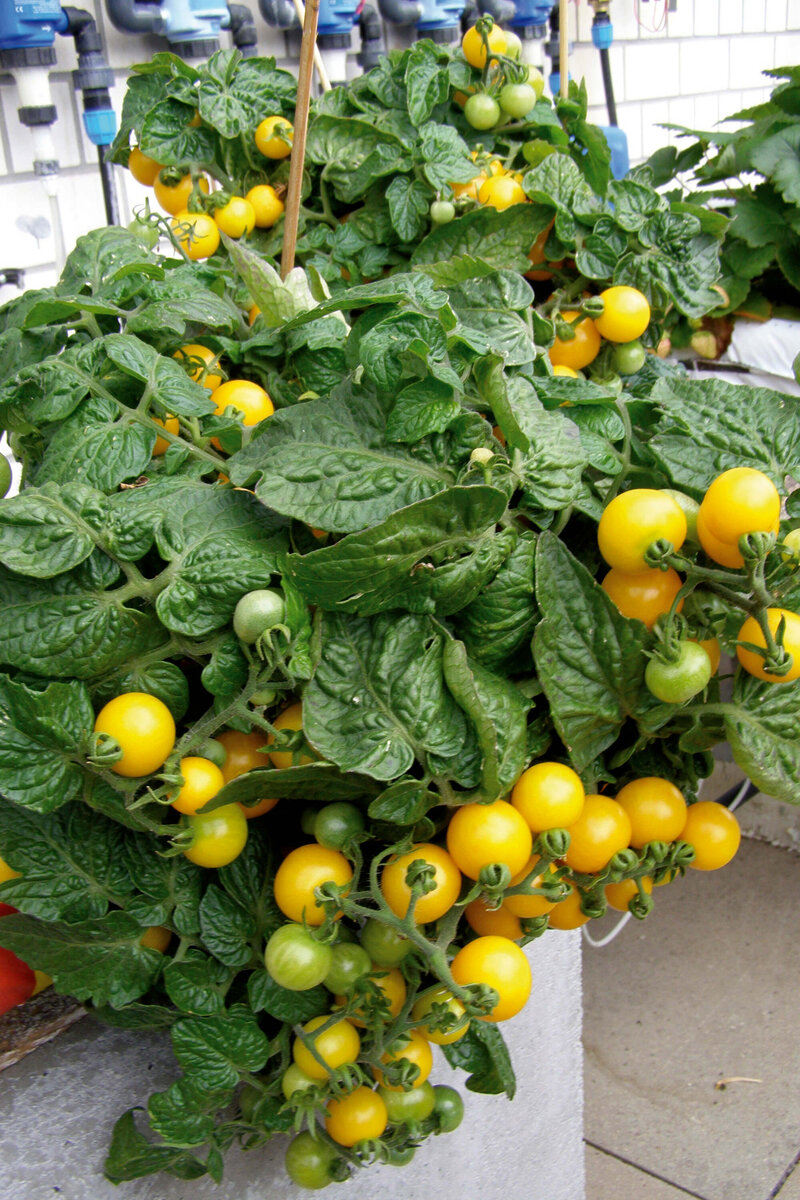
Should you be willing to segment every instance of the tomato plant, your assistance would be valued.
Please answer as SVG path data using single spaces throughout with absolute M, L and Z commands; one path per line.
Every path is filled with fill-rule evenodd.
M 256 223 L 256 212 L 251 202 L 244 197 L 233 195 L 226 204 L 214 210 L 213 218 L 220 231 L 233 238 L 239 238 L 252 232 Z M 262 204 L 262 216 L 265 209 Z
M 172 230 L 182 251 L 190 260 L 201 260 L 209 257 L 216 252 L 220 243 L 219 228 L 208 214 L 189 211 L 184 209 L 178 212 L 171 223 Z
M 794 658 L 800 595 L 790 543 L 772 536 L 800 524 L 791 438 L 775 436 L 794 418 L 793 398 L 692 376 L 649 351 L 718 301 L 717 225 L 652 187 L 651 166 L 614 181 L 579 84 L 552 102 L 488 16 L 460 50 L 422 40 L 312 105 L 294 269 L 280 274 L 295 81 L 271 62 L 223 51 L 197 67 L 165 55 L 133 72 L 112 160 L 127 165 L 133 146 L 162 167 L 153 187 L 175 211 L 139 214 L 135 232 L 109 227 L 79 239 L 58 282 L 0 308 L 0 421 L 19 466 L 20 494 L 0 501 L 4 610 L 0 646 L 0 886 L 17 912 L 0 920 L 0 946 L 47 971 L 55 987 L 132 1025 L 171 1024 L 183 1079 L 115 1127 L 106 1170 L 115 1181 L 162 1169 L 188 1179 L 219 1173 L 222 1153 L 331 1116 L 361 1087 L 383 1100 L 390 1123 L 368 1154 L 300 1133 L 286 1153 L 289 1173 L 319 1188 L 378 1158 L 401 1165 L 426 1137 L 457 1125 L 464 1107 L 457 1094 L 419 1081 L 435 1053 L 470 1069 L 469 1090 L 514 1092 L 499 1022 L 522 1010 L 532 982 L 525 944 L 598 917 L 613 896 L 644 917 L 659 884 L 718 856 L 696 800 L 713 745 L 728 736 L 738 763 L 781 799 L 796 802 L 799 785 L 784 733 L 800 720 Z M 647 665 L 717 637 L 729 651 L 747 619 L 732 677 L 681 700 L 648 690 Z M 253 205 L 254 228 L 196 262 L 168 236 L 171 215 L 209 220 L 233 196 Z M 757 523 L 744 530 L 736 488 L 715 525 L 714 484 L 724 468 L 755 471 Z M 492 126 L 476 132 L 468 117 L 483 106 Z M 618 288 L 634 290 L 634 313 L 619 303 Z
M 712 672 L 711 660 L 705 649 L 698 643 L 691 641 L 680 642 L 676 658 L 667 660 L 657 657 L 650 658 L 645 671 L 645 682 L 651 693 L 658 699 L 666 703 L 679 704 L 686 702 L 704 690 L 710 680 Z
M 465 58 L 470 65 L 477 68 L 481 68 L 485 66 L 487 59 L 487 44 L 489 51 L 496 53 L 505 53 L 507 46 L 506 32 L 497 25 L 492 24 L 485 32 L 486 42 L 479 26 L 471 26 L 462 37 L 461 48 Z
M 493 97 L 485 93 L 476 93 L 468 98 L 464 107 L 464 114 L 468 122 L 474 129 L 483 131 L 491 129 L 500 120 L 501 112 L 500 105 Z
M 380 1094 L 365 1086 L 361 1086 L 342 1098 L 329 1100 L 327 1107 L 328 1116 L 325 1121 L 325 1128 L 330 1137 L 339 1144 L 351 1148 L 359 1141 L 379 1138 L 388 1124 L 388 1118 L 386 1106 Z
M 647 298 L 636 288 L 616 285 L 603 291 L 600 295 L 604 302 L 603 314 L 595 319 L 595 325 L 601 337 L 616 343 L 630 343 L 642 336 L 650 323 L 651 311 Z
M 741 838 L 740 828 L 735 815 L 722 805 L 712 801 L 701 801 L 689 806 L 680 838 L 694 848 L 695 858 L 689 865 L 696 870 L 709 871 L 718 869 L 730 862 L 738 850 Z

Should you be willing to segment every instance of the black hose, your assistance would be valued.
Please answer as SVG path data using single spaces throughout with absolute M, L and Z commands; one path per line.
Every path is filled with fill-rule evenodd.
M 105 147 L 97 146 L 98 157 L 107 225 L 120 225 L 120 217 L 112 164 L 104 159 Z
M 617 113 L 611 71 L 609 51 L 606 47 L 599 50 L 609 124 L 614 127 L 618 125 Z
M 730 788 L 720 796 L 716 798 L 716 802 L 728 808 L 739 793 L 745 780 L 742 780 L 742 782 Z M 745 803 L 759 792 L 758 787 L 749 781 L 748 785 L 739 802 L 740 805 Z
M 234 45 L 245 58 L 254 57 L 257 53 L 257 33 L 253 17 L 249 8 L 240 4 L 229 4 L 230 23 L 229 27 Z

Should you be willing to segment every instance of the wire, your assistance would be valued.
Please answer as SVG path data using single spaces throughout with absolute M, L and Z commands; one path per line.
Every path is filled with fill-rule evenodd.
M 582 927 L 583 938 L 588 944 L 594 948 L 600 948 L 606 946 L 616 938 L 625 926 L 632 919 L 632 914 L 627 912 L 610 932 L 601 938 L 595 939 L 589 934 L 586 926 Z
M 660 16 L 656 17 L 657 5 L 662 0 L 653 0 L 654 8 L 654 23 L 650 26 L 642 20 L 640 4 L 642 0 L 634 0 L 634 4 L 635 18 L 639 27 L 651 33 L 659 33 L 666 27 L 668 6 L 668 0 L 663 0 L 663 6 Z

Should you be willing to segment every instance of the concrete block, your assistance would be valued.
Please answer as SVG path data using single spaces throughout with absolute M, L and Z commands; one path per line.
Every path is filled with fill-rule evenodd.
M 765 31 L 766 23 L 766 0 L 744 0 L 743 7 L 743 23 L 742 27 L 744 33 L 759 33 Z
M 370 1168 L 346 1184 L 325 1190 L 331 1200 L 373 1200 L 378 1195 L 403 1195 L 406 1200 L 470 1200 L 478 1194 L 488 1200 L 516 1200 L 520 1195 L 520 1168 L 547 1200 L 584 1200 L 580 1034 L 580 936 L 553 931 L 529 948 L 535 979 L 532 999 L 522 1014 L 504 1026 L 518 1072 L 519 1092 L 514 1101 L 465 1093 L 468 1114 L 457 1133 L 429 1140 L 402 1174 L 394 1167 Z M 78 1200 L 111 1200 L 121 1193 L 101 1178 L 102 1159 L 113 1122 L 126 1108 L 168 1085 L 177 1072 L 167 1038 L 105 1029 L 87 1020 L 3 1073 L 0 1131 L 4 1169 L 3 1200 Z M 282 1164 L 287 1139 L 279 1137 L 270 1145 L 246 1154 L 233 1151 L 227 1158 L 225 1182 L 219 1187 L 206 1178 L 187 1184 L 164 1175 L 124 1184 L 127 1200 L 260 1200 L 302 1200 L 308 1193 L 287 1184 Z M 441 1057 L 435 1074 L 438 1082 L 460 1081 Z M 548 1091 L 547 1104 L 540 1102 L 544 1080 Z
M 786 30 L 796 30 L 800 29 L 800 0 L 788 0 Z
M 678 77 L 679 63 L 679 42 L 652 42 L 640 41 L 638 44 L 625 46 L 625 100 L 640 100 L 653 99 L 673 94 Z
M 728 88 L 731 81 L 729 75 L 728 44 L 729 38 L 718 37 L 712 41 L 704 40 L 685 40 L 680 43 L 680 70 L 679 87 L 674 94 L 681 95 L 689 95 L 703 93 L 718 93 Z
M 743 90 L 749 88 L 763 88 L 770 82 L 763 76 L 763 71 L 776 66 L 776 52 L 775 43 L 777 39 L 770 35 L 754 38 L 730 39 L 730 80 L 732 85 Z M 800 51 L 800 35 L 797 35 L 798 48 Z
M 724 34 L 741 34 L 743 26 L 743 0 L 726 0 L 720 5 L 719 18 L 719 33 Z

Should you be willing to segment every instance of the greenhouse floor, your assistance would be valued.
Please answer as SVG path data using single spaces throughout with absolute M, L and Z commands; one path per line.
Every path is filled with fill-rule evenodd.
M 587 1147 L 587 1200 L 800 1200 L 800 1089 L 798 903 L 800 896 L 800 858 L 785 848 L 745 839 L 735 861 L 717 874 L 695 872 L 658 893 L 656 907 L 644 923 L 630 921 L 619 937 L 603 948 L 584 947 L 585 1136 Z M 615 914 L 592 926 L 595 939 L 608 931 L 619 917 Z

